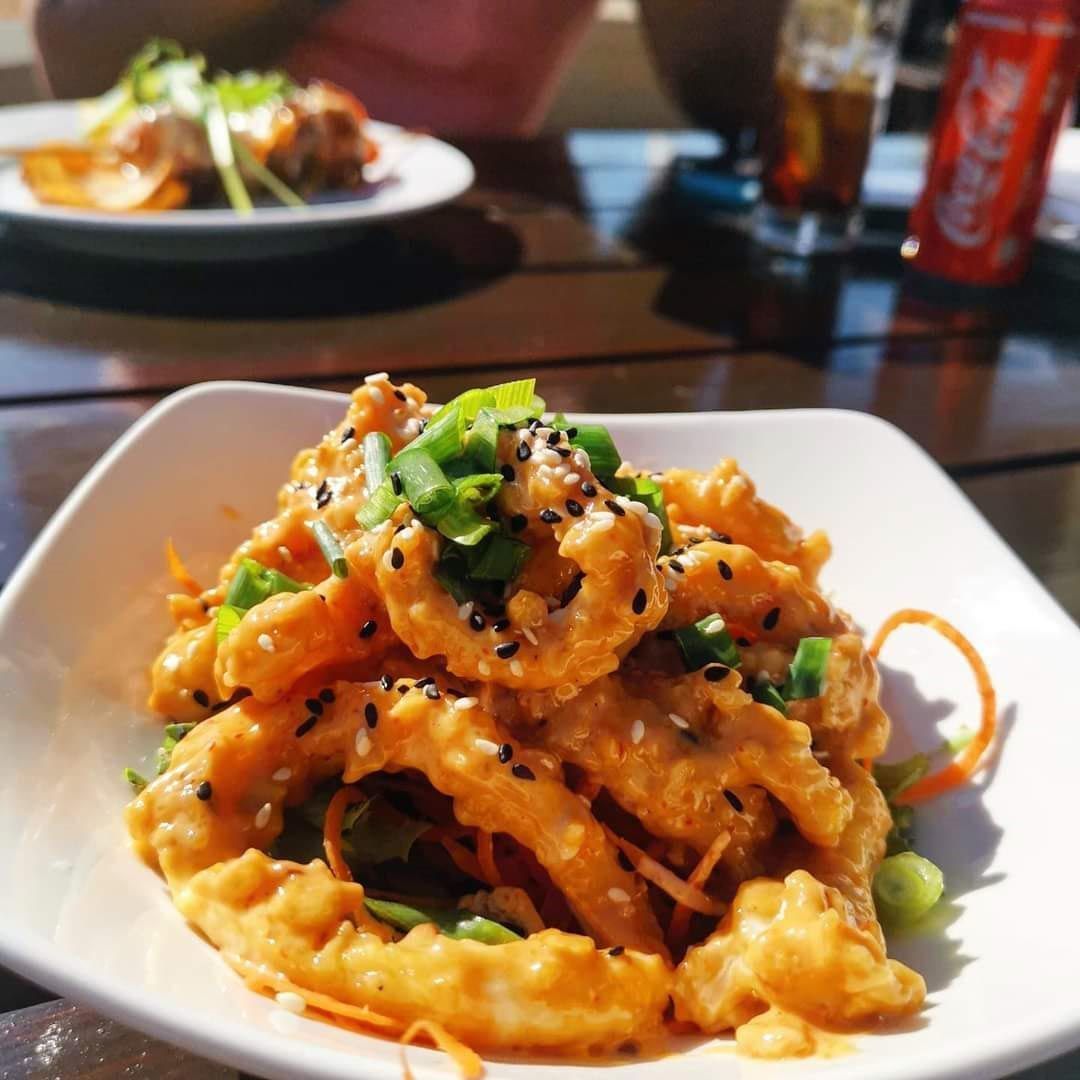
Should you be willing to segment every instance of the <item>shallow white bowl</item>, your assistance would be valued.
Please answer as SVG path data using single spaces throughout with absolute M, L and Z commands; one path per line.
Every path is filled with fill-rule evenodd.
M 124 765 L 145 766 L 160 733 L 144 708 L 145 668 L 167 628 L 162 543 L 170 535 L 204 580 L 254 521 L 268 515 L 294 450 L 317 440 L 342 414 L 343 395 L 254 384 L 214 382 L 177 393 L 149 412 L 91 470 L 36 542 L 0 598 L 0 823 L 0 962 L 144 1031 L 266 1077 L 399 1078 L 397 1047 L 286 1013 L 242 984 L 172 908 L 161 882 L 128 851 L 121 819 Z M 865 627 L 873 628 L 893 609 L 910 605 L 935 610 L 968 632 L 992 669 L 1001 699 L 1003 739 L 988 783 L 941 800 L 919 813 L 920 846 L 946 870 L 950 900 L 935 930 L 893 941 L 893 952 L 925 973 L 931 991 L 925 1015 L 905 1031 L 857 1038 L 857 1052 L 838 1059 L 769 1065 L 744 1062 L 708 1043 L 660 1061 L 619 1064 L 619 1075 L 657 1080 L 781 1076 L 868 1080 L 991 1077 L 1080 1044 L 1080 936 L 1074 932 L 1080 869 L 1071 835 L 1080 736 L 1069 680 L 1080 665 L 1080 633 L 933 462 L 905 436 L 884 422 L 857 413 L 810 411 L 605 417 L 626 457 L 640 465 L 678 464 L 705 468 L 724 455 L 737 455 L 764 492 L 806 526 L 827 528 L 837 549 L 823 582 Z M 897 724 L 896 752 L 935 743 L 934 730 L 976 721 L 977 704 L 969 672 L 947 646 L 922 628 L 900 633 L 886 649 L 885 696 Z M 489 1076 L 569 1079 L 597 1076 L 589 1065 L 492 1063 Z M 454 1075 L 450 1064 L 432 1050 L 412 1049 L 409 1057 L 418 1077 Z
M 371 167 L 373 177 L 382 175 L 383 181 L 359 192 L 322 193 L 303 209 L 261 204 L 249 215 L 239 215 L 227 208 L 189 209 L 121 214 L 41 204 L 23 182 L 16 158 L 0 159 L 0 218 L 21 234 L 61 248 L 85 252 L 154 260 L 253 259 L 321 250 L 348 242 L 367 226 L 424 211 L 457 197 L 473 183 L 474 171 L 470 161 L 461 151 L 431 136 L 409 133 L 394 125 L 370 121 L 367 129 L 380 146 L 380 157 Z M 79 142 L 82 138 L 77 102 L 46 102 L 0 108 L 0 127 L 4 148 L 29 148 L 50 141 Z

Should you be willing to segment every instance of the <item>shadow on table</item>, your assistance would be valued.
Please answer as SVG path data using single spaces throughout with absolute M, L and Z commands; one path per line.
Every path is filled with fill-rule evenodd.
M 358 235 L 356 242 L 313 255 L 237 261 L 159 262 L 61 252 L 13 235 L 0 244 L 0 290 L 47 301 L 136 314 L 228 319 L 332 317 L 404 310 L 449 300 L 483 287 L 515 269 L 521 263 L 522 245 L 513 229 L 467 207 L 453 206 L 390 225 L 375 226 Z

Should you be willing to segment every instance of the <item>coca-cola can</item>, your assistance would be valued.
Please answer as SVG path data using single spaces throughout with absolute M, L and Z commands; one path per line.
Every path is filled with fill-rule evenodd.
M 977 286 L 1007 285 L 1019 279 L 1028 264 L 1037 215 L 1046 189 L 1052 150 L 1080 70 L 1080 5 L 1074 0 L 969 0 L 963 8 L 931 140 L 924 189 L 909 218 L 909 234 L 900 251 L 918 270 L 933 276 Z

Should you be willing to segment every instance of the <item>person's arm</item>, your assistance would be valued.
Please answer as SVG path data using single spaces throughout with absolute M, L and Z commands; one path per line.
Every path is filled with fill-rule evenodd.
M 64 98 L 98 95 L 114 83 L 131 55 L 153 36 L 174 38 L 187 49 L 205 52 L 212 66 L 233 68 L 273 66 L 291 42 L 326 4 L 326 0 L 25 0 L 28 18 L 35 41 L 41 70 L 53 95 Z

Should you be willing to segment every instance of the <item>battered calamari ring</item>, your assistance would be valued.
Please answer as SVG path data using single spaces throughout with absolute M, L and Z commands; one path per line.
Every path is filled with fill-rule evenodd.
M 504 484 L 498 495 L 499 509 L 509 517 L 527 521 L 518 534 L 523 538 L 555 536 L 560 556 L 578 565 L 580 589 L 562 607 L 549 612 L 541 595 L 521 590 L 508 601 L 510 615 L 527 620 L 498 630 L 490 623 L 477 630 L 433 576 L 442 541 L 437 531 L 413 524 L 398 532 L 386 527 L 378 533 L 376 577 L 395 632 L 417 657 L 445 656 L 447 669 L 460 676 L 482 682 L 494 682 L 518 690 L 554 689 L 560 698 L 570 698 L 577 688 L 617 668 L 621 656 L 662 619 L 667 597 L 654 567 L 660 539 L 659 523 L 638 504 L 616 499 L 591 473 L 581 450 L 565 460 L 556 450 L 571 451 L 566 443 L 551 445 L 541 430 L 504 432 L 499 439 L 499 460 L 513 471 L 514 479 Z M 408 514 L 401 509 L 395 521 L 402 522 Z
M 812 1053 L 815 1033 L 806 1024 L 834 1027 L 881 1018 L 906 1016 L 918 1010 L 926 994 L 923 979 L 898 961 L 888 959 L 880 939 L 851 923 L 843 898 L 804 870 L 796 870 L 783 881 L 761 879 L 743 883 L 718 929 L 703 945 L 691 949 L 677 971 L 673 995 L 677 1018 L 692 1021 L 707 1033 L 736 1028 L 736 1045 L 756 1056 L 776 1057 Z M 777 1022 L 785 1013 L 790 1021 L 782 1026 L 784 1038 L 777 1038 Z
M 432 925 L 419 926 L 397 942 L 387 943 L 363 912 L 363 887 L 335 879 L 321 862 L 304 866 L 272 861 L 260 852 L 252 851 L 199 873 L 176 894 L 180 911 L 224 952 L 281 973 L 299 987 L 331 995 L 336 1000 L 369 1008 L 405 1024 L 419 1016 L 435 1021 L 475 1048 L 491 1050 L 538 1049 L 578 1053 L 607 1051 L 629 1039 L 647 1044 L 661 1039 L 672 975 L 661 957 L 625 951 L 617 956 L 599 949 L 586 937 L 549 929 L 516 943 L 489 945 L 437 935 Z
M 267 848 L 281 830 L 283 803 L 301 800 L 314 782 L 341 773 L 346 784 L 376 770 L 414 768 L 424 773 L 435 788 L 454 799 L 456 820 L 511 835 L 534 853 L 584 925 L 601 942 L 667 955 L 643 884 L 619 865 L 616 852 L 586 806 L 563 785 L 558 761 L 542 751 L 521 749 L 473 699 L 431 698 L 433 683 L 392 686 L 339 682 L 326 687 L 297 690 L 271 708 L 247 698 L 200 725 L 176 747 L 170 768 L 129 805 L 126 820 L 139 850 L 150 862 L 157 862 L 173 888 L 191 874 L 251 847 Z
M 683 526 L 702 526 L 733 538 L 736 542 L 753 548 L 763 559 L 783 561 L 799 568 L 807 582 L 813 584 L 821 567 L 830 555 L 830 544 L 825 534 L 819 531 L 804 538 L 802 532 L 782 511 L 758 497 L 753 484 L 732 459 L 724 459 L 708 475 L 680 468 L 667 470 L 658 477 L 672 524 L 679 540 L 689 539 L 693 532 Z

